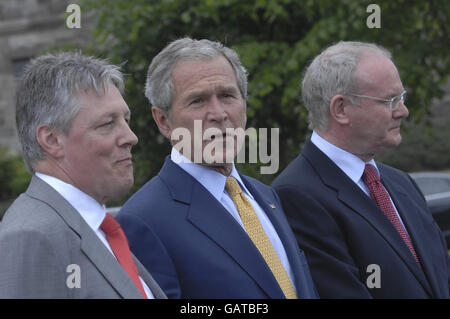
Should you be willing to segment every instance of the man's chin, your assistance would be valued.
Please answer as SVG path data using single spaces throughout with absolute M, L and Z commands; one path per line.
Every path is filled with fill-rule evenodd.
M 202 156 L 202 164 L 214 166 L 228 166 L 233 164 L 236 156 L 236 152 L 234 151 L 230 151 L 226 153 L 214 154 L 206 155 Z
M 221 167 L 229 167 L 233 165 L 233 162 L 228 163 L 218 162 L 204 162 L 200 164 L 208 167 L 220 168 Z

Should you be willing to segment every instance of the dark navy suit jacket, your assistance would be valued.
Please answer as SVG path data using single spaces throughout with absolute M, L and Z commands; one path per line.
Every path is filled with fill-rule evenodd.
M 128 200 L 117 216 L 129 240 L 131 249 L 144 266 L 150 270 L 155 279 L 170 298 L 285 298 L 270 270 L 259 252 L 243 229 L 216 199 L 196 180 L 167 157 L 161 171 Z M 240 175 L 247 188 L 268 216 L 283 244 L 293 271 L 295 284 L 299 298 L 315 298 L 317 295 L 304 254 L 299 248 L 282 209 L 281 204 L 274 190 L 252 178 Z
M 392 198 L 410 236 L 422 265 L 422 270 L 418 265 L 403 240 L 385 215 L 367 195 L 341 170 L 323 153 L 312 142 L 308 141 L 299 156 L 274 180 L 273 185 L 278 193 L 300 246 L 307 256 L 314 282 L 320 296 L 326 298 L 449 298 L 449 258 L 445 241 L 439 229 L 428 210 L 423 196 L 411 178 L 405 173 L 377 162 L 382 182 Z M 374 269 L 370 265 L 379 265 L 379 272 Z M 379 274 L 378 284 L 374 276 Z

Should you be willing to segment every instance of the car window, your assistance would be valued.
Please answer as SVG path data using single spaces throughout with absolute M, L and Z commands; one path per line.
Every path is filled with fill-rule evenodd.
M 435 194 L 445 192 L 450 192 L 450 182 L 448 179 L 435 177 L 422 177 L 414 179 L 423 193 L 425 195 Z

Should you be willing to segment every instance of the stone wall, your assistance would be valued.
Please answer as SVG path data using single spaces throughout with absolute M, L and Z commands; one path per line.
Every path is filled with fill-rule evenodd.
M 88 20 L 83 15 L 83 8 L 81 8 L 81 28 L 69 29 L 66 25 L 66 9 L 69 4 L 80 4 L 80 0 L 0 0 L 0 146 L 5 146 L 15 151 L 19 151 L 20 147 L 15 128 L 15 96 L 18 77 L 29 59 L 40 55 L 52 47 L 69 43 L 82 48 L 88 43 L 90 31 Z

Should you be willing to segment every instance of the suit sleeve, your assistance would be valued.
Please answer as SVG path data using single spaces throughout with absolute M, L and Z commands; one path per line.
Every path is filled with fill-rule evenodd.
M 181 297 L 181 289 L 175 267 L 164 245 L 152 229 L 138 216 L 128 213 L 121 213 L 116 217 L 125 232 L 130 245 L 130 249 L 159 285 L 169 299 L 177 299 Z
M 286 214 L 300 247 L 305 252 L 310 268 L 314 282 L 321 298 L 372 298 L 368 289 L 364 284 L 363 277 L 347 248 L 346 239 L 339 226 L 338 221 L 334 219 L 323 205 L 304 192 L 299 192 L 295 187 L 281 186 L 276 188 Z
M 37 231 L 31 230 L 30 231 L 12 232 L 8 232 L 0 234 L 0 298 L 9 298 L 13 299 L 22 298 L 69 298 L 66 280 L 66 269 L 62 264 L 59 259 L 50 240 L 43 234 Z

